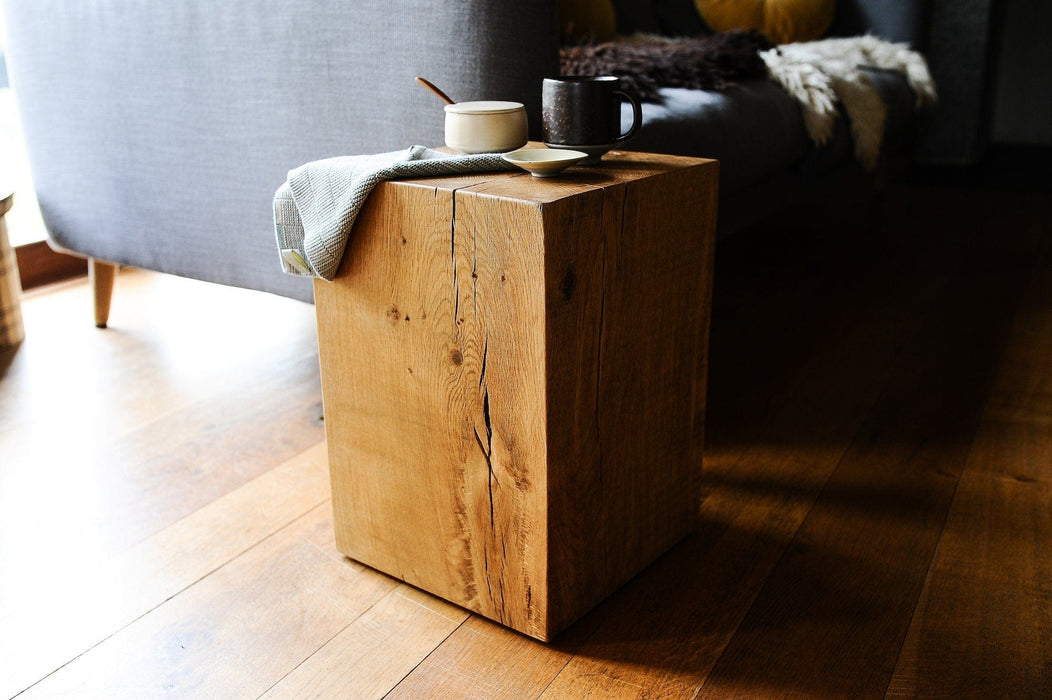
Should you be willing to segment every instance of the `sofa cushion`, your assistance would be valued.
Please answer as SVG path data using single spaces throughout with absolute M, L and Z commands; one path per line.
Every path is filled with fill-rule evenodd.
M 776 43 L 788 43 L 818 39 L 826 32 L 833 20 L 836 0 L 695 0 L 698 9 L 705 22 L 715 31 L 726 31 L 734 29 L 753 29 L 761 31 Z
M 733 195 L 786 169 L 809 175 L 821 174 L 851 161 L 853 150 L 845 118 L 841 117 L 831 141 L 817 149 L 808 136 L 800 106 L 778 85 L 769 81 L 746 81 L 721 92 L 672 88 L 661 88 L 662 103 L 644 103 L 643 108 L 643 126 L 629 144 L 630 149 L 713 158 L 721 160 L 720 195 Z M 902 75 L 893 72 L 866 69 L 866 74 L 888 105 L 888 117 L 885 135 L 885 150 L 900 147 L 911 133 L 916 122 L 915 96 Z M 631 108 L 623 105 L 622 124 L 631 122 Z
M 834 20 L 828 34 L 834 36 L 854 36 L 868 33 L 894 42 L 908 42 L 914 50 L 923 50 L 927 47 L 926 36 L 931 3 L 926 0 L 915 0 L 891 2 L 887 0 L 838 0 Z

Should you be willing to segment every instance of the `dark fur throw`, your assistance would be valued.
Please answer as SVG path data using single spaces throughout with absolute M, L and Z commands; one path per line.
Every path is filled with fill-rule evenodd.
M 712 90 L 724 89 L 739 80 L 767 77 L 767 68 L 757 52 L 775 47 L 764 35 L 752 30 L 736 30 L 707 36 L 676 38 L 640 35 L 603 43 L 587 43 L 563 47 L 560 52 L 560 70 L 562 75 L 615 75 L 620 77 L 623 87 L 645 101 L 660 102 L 659 87 L 676 87 Z

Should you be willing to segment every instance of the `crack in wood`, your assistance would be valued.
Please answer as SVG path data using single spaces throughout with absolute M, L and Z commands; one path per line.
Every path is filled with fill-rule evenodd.
M 493 489 L 495 478 L 492 461 L 492 428 L 490 414 L 490 404 L 488 387 L 486 387 L 483 396 L 483 411 L 486 430 L 486 449 L 485 453 L 488 471 L 488 478 L 491 532 L 495 530 L 494 498 L 493 493 Z
M 627 187 L 623 192 L 620 221 L 620 227 L 618 233 L 618 271 L 623 270 L 623 245 L 628 197 Z
M 494 599 L 489 574 L 488 552 L 484 546 L 483 551 L 484 560 L 485 578 L 489 599 L 492 603 Z
M 504 590 L 503 575 L 498 581 L 498 588 L 500 595 L 500 619 L 503 621 L 508 619 Z
M 495 518 L 494 484 L 496 479 L 492 461 L 492 425 L 490 411 L 489 391 L 484 382 L 484 378 L 486 359 L 486 352 L 484 349 L 482 371 L 482 376 L 479 381 L 483 391 L 483 415 L 486 433 L 485 439 L 480 435 L 477 424 L 474 429 L 476 441 L 485 459 L 488 473 L 487 477 L 490 523 L 490 542 L 497 537 Z M 495 603 L 493 596 L 489 572 L 488 557 L 488 549 L 491 543 L 486 543 L 483 547 L 486 575 L 486 583 L 491 601 Z M 503 605 L 503 586 L 502 579 L 506 554 L 502 540 L 501 544 L 503 556 L 501 563 L 501 573 L 498 579 L 501 597 L 501 619 L 504 620 Z M 488 348 L 488 333 L 486 344 Z
M 603 447 L 601 427 L 601 388 L 602 366 L 602 351 L 605 308 L 605 282 L 606 270 L 605 247 L 604 242 L 603 263 L 600 285 L 600 306 L 598 323 L 595 391 L 595 427 L 598 452 L 598 476 L 600 491 L 602 491 L 603 473 Z
M 600 303 L 596 344 L 595 415 L 595 427 L 598 456 L 598 471 L 599 493 L 603 494 L 603 471 L 604 459 L 601 423 L 601 397 L 602 357 L 605 317 L 607 258 L 607 241 L 604 233 L 601 251 L 601 258 L 602 262 L 599 287 Z M 601 220 L 599 229 L 603 232 L 605 228 Z
M 477 232 L 473 227 L 472 234 L 473 250 L 472 271 L 471 275 L 472 279 L 473 303 L 473 312 L 476 319 L 478 315 L 477 300 L 477 285 L 478 281 L 477 264 Z
M 492 462 L 492 428 L 488 387 L 483 386 L 483 415 L 486 433 L 486 438 L 482 437 L 476 423 L 474 430 L 475 439 L 486 462 L 488 473 L 488 488 L 491 532 L 495 530 L 495 509 L 493 489 L 496 478 Z
M 607 193 L 604 189 L 602 196 L 603 200 L 603 217 L 600 222 L 602 237 L 600 282 L 599 286 L 600 304 L 596 345 L 595 426 L 597 453 L 597 473 L 599 504 L 604 541 L 607 536 L 604 479 L 604 458 L 601 401 L 603 358 L 603 346 L 605 323 L 605 306 L 607 295 L 607 271 L 609 240 L 605 218 Z M 620 221 L 618 231 L 617 252 L 618 258 L 615 274 L 622 270 L 622 248 L 625 207 L 628 192 L 623 192 Z M 602 547 L 602 569 L 604 577 L 609 578 L 610 570 L 610 560 L 608 547 Z
M 459 303 L 460 297 L 455 244 L 456 244 L 456 191 L 453 191 L 451 197 L 451 222 L 450 226 L 451 250 L 451 255 L 453 278 L 454 296 L 454 312 L 453 316 L 454 328 L 459 331 L 457 319 L 459 315 Z

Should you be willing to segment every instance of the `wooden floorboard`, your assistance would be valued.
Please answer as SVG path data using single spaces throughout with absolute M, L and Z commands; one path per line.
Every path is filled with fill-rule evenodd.
M 760 228 L 718 247 L 711 344 L 706 461 L 699 529 L 552 643 L 540 644 L 343 558 L 333 544 L 312 307 L 284 299 L 135 271 L 119 277 L 109 331 L 93 328 L 88 287 L 82 281 L 34 290 L 24 302 L 28 340 L 0 357 L 0 697 L 443 697 L 524 698 L 629 697 L 1047 697 L 1052 695 L 1052 558 L 1052 235 L 1047 194 L 922 187 L 892 189 L 885 218 L 810 229 Z
M 1047 260 L 1040 266 L 1015 317 L 1003 359 L 951 508 L 949 517 L 887 695 L 891 697 L 973 696 L 998 697 L 1052 697 L 1052 490 L 1052 269 Z
M 704 686 L 699 697 L 791 692 L 811 697 L 876 697 L 884 693 L 936 545 L 990 385 L 990 371 L 999 361 L 1005 326 L 1027 277 L 1028 261 L 1012 254 L 999 259 L 986 253 L 980 261 L 967 257 L 959 262 L 959 272 L 926 314 L 924 327 L 901 354 L 881 396 L 825 486 Z
M 0 618 L 0 697 L 15 695 L 186 589 L 301 516 L 329 501 L 329 487 L 326 444 L 321 443 L 200 509 L 112 559 L 77 572 L 75 586 L 66 578 L 37 582 L 38 589 L 20 600 L 18 609 Z
M 116 555 L 324 439 L 312 307 L 298 302 L 166 276 L 130 271 L 119 275 L 110 329 L 98 330 L 93 324 L 90 290 L 85 281 L 30 293 L 23 303 L 27 338 L 13 355 L 0 385 L 0 568 L 0 615 L 17 604 L 43 581 L 61 577 Z
M 337 698 L 382 697 L 468 619 L 470 613 L 402 583 L 345 628 L 336 636 L 292 671 L 266 693 L 265 698 L 330 697 Z
M 397 583 L 376 572 L 332 558 L 325 552 L 332 528 L 330 506 L 325 503 L 91 649 L 25 692 L 22 698 L 87 697 L 144 698 L 162 696 L 258 697 L 391 591 Z

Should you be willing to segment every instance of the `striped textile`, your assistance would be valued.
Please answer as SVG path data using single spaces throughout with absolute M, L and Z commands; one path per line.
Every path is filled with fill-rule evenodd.
M 24 339 L 24 329 L 20 303 L 21 295 L 21 286 L 15 253 L 9 242 L 6 224 L 3 219 L 4 214 L 0 213 L 0 348 L 16 345 Z
M 276 239 L 283 271 L 289 274 L 315 277 L 331 281 L 335 278 L 355 218 L 375 185 L 385 180 L 508 170 L 515 168 L 504 161 L 500 154 L 450 155 L 420 146 L 413 146 L 405 150 L 372 155 L 338 157 L 308 163 L 289 172 L 288 179 L 277 191 L 274 198 L 274 216 Z

